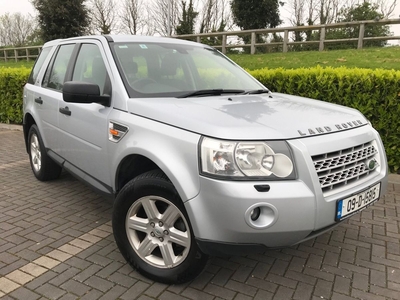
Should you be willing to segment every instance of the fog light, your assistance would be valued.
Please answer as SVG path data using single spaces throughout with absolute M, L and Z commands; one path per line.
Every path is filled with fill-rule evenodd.
M 261 210 L 260 211 L 260 207 L 258 207 L 254 208 L 251 212 L 250 217 L 252 221 L 255 221 L 259 218 Z
M 246 211 L 244 215 L 246 224 L 255 229 L 264 229 L 269 227 L 273 225 L 277 221 L 278 217 L 278 211 L 275 206 L 269 203 L 265 203 L 259 202 L 261 203 L 256 203 L 249 207 Z

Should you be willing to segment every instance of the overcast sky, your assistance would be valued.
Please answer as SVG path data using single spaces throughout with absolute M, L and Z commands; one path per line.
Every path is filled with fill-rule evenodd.
M 34 15 L 36 14 L 35 10 L 33 6 L 30 2 L 30 0 L 0 0 L 0 15 L 2 15 L 8 12 L 9 13 L 14 13 L 19 12 L 25 14 L 29 14 L 27 13 Z M 397 18 L 400 17 L 400 4 L 398 4 L 393 14 L 393 18 Z M 395 35 L 400 35 L 400 25 L 396 25 L 392 27 L 392 31 L 393 30 Z M 284 16 L 282 16 L 282 17 L 287 25 L 285 26 L 290 26 L 288 21 L 287 20 L 286 21 Z M 400 44 L 399 41 L 393 41 L 392 43 L 396 44 Z M 288 12 L 282 11 L 282 15 Z M 121 0 L 116 0 L 119 1 Z M 179 0 L 174 0 L 177 1 Z
M 32 5 L 29 0 L 0 0 L 0 15 L 2 15 L 8 12 L 10 13 L 14 13 L 19 12 L 25 14 L 29 13 L 33 14 L 34 13 L 34 9 Z
M 20 12 L 25 14 L 28 13 L 34 14 L 35 12 L 33 6 L 30 2 L 30 0 L 0 0 L 0 15 L 2 15 L 8 12 L 11 13 Z M 399 17 L 400 13 L 400 4 L 398 4 L 393 17 Z M 117 0 L 118 2 L 121 0 Z

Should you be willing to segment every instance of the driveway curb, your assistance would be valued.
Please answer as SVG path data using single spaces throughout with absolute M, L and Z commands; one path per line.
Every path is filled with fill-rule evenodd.
M 1 123 L 0 124 L 0 129 L 13 130 L 19 131 L 23 131 L 23 129 L 22 125 L 9 124 Z

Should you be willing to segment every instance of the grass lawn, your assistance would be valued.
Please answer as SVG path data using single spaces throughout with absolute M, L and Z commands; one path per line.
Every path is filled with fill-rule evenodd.
M 250 70 L 265 68 L 273 69 L 278 68 L 290 69 L 314 67 L 318 65 L 322 66 L 339 67 L 344 66 L 350 68 L 355 67 L 373 69 L 379 68 L 400 70 L 400 47 L 392 46 L 394 47 L 376 48 L 370 48 L 359 50 L 354 49 L 329 51 L 309 51 L 299 52 L 277 53 L 258 54 L 254 55 L 240 54 L 227 55 L 241 66 Z
M 284 53 L 271 53 L 251 55 L 245 54 L 229 54 L 228 56 L 237 63 L 244 68 L 251 70 L 266 68 L 272 69 L 277 68 L 292 69 L 304 67 L 314 67 L 318 65 L 323 66 L 337 67 L 344 66 L 351 68 L 355 67 L 373 69 L 379 68 L 400 70 L 400 47 L 396 46 L 381 48 L 368 48 L 360 50 L 352 49 L 345 50 L 325 51 L 320 52 L 316 51 L 292 52 Z M 13 61 L 8 62 L 0 61 L 0 67 L 23 67 L 32 68 L 34 61 L 24 61 L 26 60 L 17 62 Z
M 34 64 L 34 61 L 32 60 L 31 59 L 28 63 L 26 60 L 22 60 L 17 62 L 13 61 L 7 61 L 9 62 L 0 61 L 0 67 L 4 67 L 19 68 L 21 67 L 32 68 Z

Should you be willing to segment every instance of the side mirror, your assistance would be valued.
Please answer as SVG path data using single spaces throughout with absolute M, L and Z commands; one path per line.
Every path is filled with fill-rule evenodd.
M 110 95 L 103 95 L 105 96 L 100 95 L 100 89 L 97 84 L 77 81 L 69 81 L 64 83 L 63 88 L 63 99 L 65 102 L 78 103 L 97 103 L 101 104 L 105 106 L 110 106 Z

